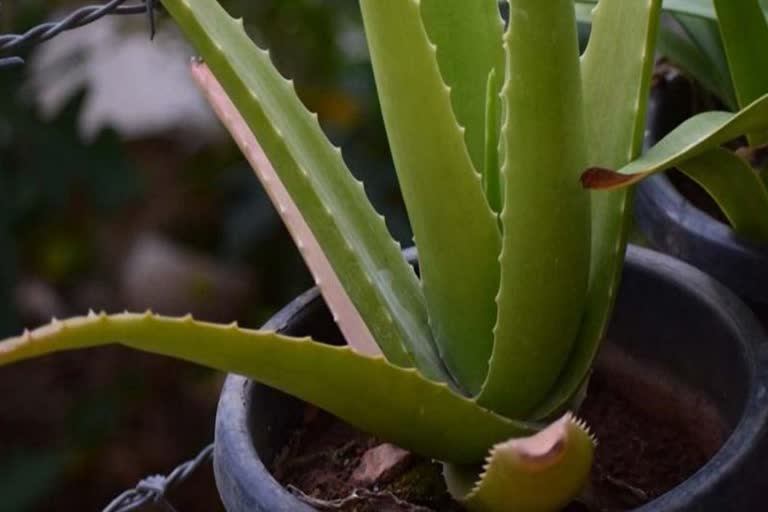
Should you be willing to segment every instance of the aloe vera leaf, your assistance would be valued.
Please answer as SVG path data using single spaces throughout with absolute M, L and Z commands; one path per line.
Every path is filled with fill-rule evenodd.
M 768 190 L 757 172 L 744 160 L 732 152 L 722 148 L 716 148 L 678 164 L 678 169 L 702 186 L 718 205 L 736 233 L 744 237 L 768 244 Z
M 663 10 L 675 13 L 679 13 L 707 19 L 716 19 L 716 15 L 711 0 L 664 0 L 663 5 Z M 597 4 L 599 0 L 574 0 L 578 4 Z
M 768 53 L 764 50 L 768 49 L 768 23 L 757 0 L 713 0 L 718 19 L 718 23 L 739 108 L 745 107 L 768 92 Z M 760 145 L 768 141 L 768 130 L 761 133 L 747 133 L 751 145 Z
M 711 66 L 709 73 L 723 91 L 717 96 L 728 104 L 734 110 L 738 110 L 738 107 L 729 70 L 727 59 L 721 38 L 717 20 L 697 17 L 683 14 L 674 14 L 673 17 L 677 22 L 691 41 L 704 53 Z
M 494 68 L 488 75 L 486 93 L 486 119 L 485 142 L 485 159 L 483 177 L 483 187 L 491 209 L 495 212 L 501 212 L 502 194 L 500 180 L 499 145 L 499 137 L 501 106 L 498 85 L 503 82 Z
M 475 171 L 451 107 L 449 91 L 441 76 L 436 58 L 436 51 L 425 32 L 418 2 L 414 0 L 361 0 L 360 4 L 384 120 L 400 184 L 418 248 L 421 274 L 430 322 L 439 352 L 449 371 L 464 390 L 473 393 L 478 390 L 485 376 L 492 344 L 492 330 L 495 320 L 494 296 L 498 289 L 499 273 L 497 260 L 500 246 L 500 235 L 496 217 L 487 203 L 479 174 Z
M 591 141 L 588 159 L 595 164 L 621 166 L 636 157 L 642 148 L 651 77 L 654 63 L 654 50 L 660 13 L 660 0 L 628 3 L 624 0 L 602 0 L 595 10 L 591 38 L 582 60 L 582 72 L 587 133 L 587 140 Z M 568 405 L 587 377 L 608 322 L 618 287 L 627 239 L 628 224 L 632 209 L 632 197 L 628 190 L 592 195 L 592 228 L 591 265 L 586 309 L 574 348 L 564 372 L 545 400 L 537 408 L 535 417 L 548 417 Z M 623 35 L 618 41 L 614 36 L 617 32 Z
M 164 5 L 199 51 L 249 126 L 322 249 L 333 269 L 385 356 L 396 365 L 415 366 L 427 377 L 444 381 L 449 380 L 434 348 L 421 289 L 413 271 L 402 256 L 399 246 L 391 239 L 384 222 L 368 201 L 361 183 L 355 180 L 344 163 L 341 153 L 325 137 L 315 115 L 308 112 L 298 98 L 291 82 L 283 78 L 271 63 L 267 52 L 259 49 L 245 33 L 241 21 L 231 18 L 215 0 L 164 0 Z
M 470 512 L 556 512 L 561 510 L 577 496 L 586 484 L 590 474 L 595 442 L 585 425 L 571 416 L 567 415 L 531 437 L 512 440 L 493 446 L 478 480 L 476 473 L 450 464 L 445 464 L 445 475 L 449 490 Z
M 150 313 L 106 315 L 102 313 L 58 321 L 11 339 L 0 342 L 0 366 L 54 352 L 98 346 L 115 341 L 138 350 L 174 357 L 220 370 L 243 375 L 317 405 L 359 428 L 425 456 L 462 464 L 470 464 L 482 461 L 490 447 L 509 438 L 530 435 L 535 432 L 535 425 L 512 421 L 480 407 L 472 401 L 450 390 L 447 385 L 426 379 L 415 370 L 394 366 L 381 357 L 371 357 L 359 354 L 346 347 L 336 347 L 314 342 L 308 338 L 292 338 L 272 332 L 243 329 L 234 324 L 228 326 L 194 321 L 191 317 L 171 318 L 154 315 Z
M 658 42 L 659 53 L 670 59 L 709 91 L 723 101 L 731 108 L 736 109 L 736 101 L 732 86 L 724 51 L 721 43 L 715 11 L 710 0 L 706 2 L 696 1 L 691 2 L 666 0 L 663 7 L 674 19 L 683 30 L 683 33 L 673 29 L 661 30 Z M 598 0 L 575 0 L 579 22 L 591 23 L 591 10 Z
M 659 52 L 682 69 L 708 91 L 720 99 L 731 109 L 737 109 L 737 104 L 733 90 L 724 50 L 720 41 L 719 28 L 714 20 L 678 14 L 672 15 L 679 26 L 683 29 L 683 33 L 672 29 L 661 30 L 659 41 Z
M 747 133 L 768 129 L 768 93 L 737 113 L 717 112 L 706 112 L 690 118 L 675 129 L 638 159 L 616 170 L 608 168 L 596 167 L 587 170 L 582 176 L 582 182 L 585 187 L 594 189 L 609 190 L 624 187 L 637 182 L 650 175 L 675 166 L 708 150 L 719 146 Z
M 505 37 L 507 56 L 507 77 L 502 92 L 506 115 L 502 130 L 506 153 L 502 170 L 505 197 L 501 214 L 502 229 L 501 276 L 493 352 L 487 378 L 477 399 L 480 404 L 509 417 L 523 417 L 547 395 L 563 368 L 577 333 L 585 302 L 589 269 L 590 231 L 589 194 L 579 189 L 578 176 L 587 160 L 575 14 L 573 0 L 511 0 L 510 21 Z
M 291 198 L 269 160 L 245 121 L 235 107 L 231 100 L 206 65 L 200 62 L 193 62 L 191 68 L 193 77 L 220 120 L 226 127 L 251 165 L 299 249 L 341 331 L 351 348 L 361 353 L 369 355 L 377 355 L 381 352 L 368 328 L 346 292 L 295 202 Z
M 710 92 L 722 100 L 731 108 L 736 109 L 736 102 L 723 49 L 721 44 L 715 11 L 710 0 L 703 2 L 699 0 L 689 1 L 665 1 L 662 8 L 669 12 L 685 33 L 670 29 L 661 30 L 658 42 L 658 52 L 668 58 L 683 69 Z M 580 22 L 591 23 L 592 17 L 591 10 L 598 0 L 576 0 L 577 15 Z
M 676 14 L 681 14 L 711 20 L 717 20 L 717 15 L 712 0 L 664 0 L 663 5 L 663 10 Z M 768 1 L 764 0 L 759 0 L 759 4 L 764 13 L 768 13 Z M 574 0 L 578 4 L 596 4 L 599 0 Z
M 497 0 L 421 0 L 422 19 L 429 39 L 437 48 L 437 58 L 441 75 L 450 90 L 451 103 L 458 124 L 465 129 L 464 135 L 468 152 L 476 169 L 482 170 L 485 161 L 486 139 L 486 106 L 485 95 L 488 75 L 494 69 L 500 78 L 504 76 L 504 54 L 502 46 L 503 25 Z M 497 82 L 497 95 L 502 82 Z M 494 136 L 498 141 L 498 126 Z

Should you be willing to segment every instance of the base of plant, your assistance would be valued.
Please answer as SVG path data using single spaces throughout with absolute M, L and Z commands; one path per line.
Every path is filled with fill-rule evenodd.
M 721 445 L 726 428 L 713 406 L 662 372 L 637 363 L 611 344 L 607 344 L 600 358 L 581 415 L 595 427 L 599 442 L 590 486 L 582 501 L 567 508 L 569 512 L 615 512 L 635 509 L 679 485 L 706 463 Z M 375 479 L 362 482 L 356 481 L 369 456 L 381 447 L 383 442 L 353 428 L 323 412 L 308 406 L 301 421 L 273 462 L 270 469 L 277 480 L 297 497 L 318 510 L 417 512 L 436 511 L 447 512 L 464 510 L 448 494 L 443 483 L 440 464 L 410 455 Z
M 298 498 L 319 510 L 366 511 L 407 511 L 422 510 L 459 511 L 463 509 L 451 499 L 441 475 L 442 465 L 408 453 L 402 461 L 372 478 L 359 481 L 356 476 L 366 464 L 367 455 L 382 447 L 383 442 L 357 430 L 332 416 L 308 405 L 302 423 L 291 434 L 287 443 L 278 454 L 271 466 L 271 472 L 282 485 Z M 381 462 L 389 467 L 387 461 Z
M 768 395 L 765 391 L 768 359 L 757 354 L 768 354 L 764 331 L 743 303 L 713 279 L 674 258 L 630 246 L 618 300 L 607 336 L 641 366 L 619 374 L 645 376 L 634 384 L 610 374 L 611 390 L 644 390 L 612 401 L 641 405 L 645 417 L 664 418 L 664 423 L 616 420 L 607 415 L 595 418 L 588 402 L 581 411 L 594 426 L 609 425 L 609 433 L 596 431 L 599 439 L 596 482 L 586 496 L 592 505 L 606 494 L 625 502 L 611 509 L 613 501 L 603 505 L 603 510 L 630 510 L 647 498 L 652 500 L 635 512 L 720 512 L 727 510 L 754 512 L 765 510 L 764 477 L 768 466 Z M 217 415 L 214 465 L 219 492 L 228 512 L 278 511 L 313 512 L 324 508 L 306 504 L 275 480 L 271 467 L 298 427 L 306 422 L 307 404 L 268 387 L 234 375 L 229 377 L 222 393 Z M 304 294 L 271 319 L 266 328 L 294 335 L 312 334 L 322 340 L 343 341 L 316 289 Z M 612 357 L 607 344 L 601 358 L 613 370 L 629 366 L 626 359 Z M 654 477 L 644 481 L 648 473 L 629 471 L 639 460 L 653 460 Z M 648 431 L 663 442 L 654 449 L 643 437 Z M 602 370 L 593 383 L 591 398 L 599 397 Z M 568 512 L 590 511 L 579 504 Z M 670 464 L 662 464 L 662 454 L 670 454 Z M 603 452 L 617 458 L 606 464 Z M 309 486 L 303 491 L 311 496 L 317 486 Z M 708 463 L 686 478 L 704 460 Z M 620 409 L 619 418 L 625 418 L 629 411 Z M 717 412 L 701 405 L 711 402 Z M 674 375 L 679 384 L 661 375 Z M 671 485 L 675 488 L 654 499 Z M 612 439 L 611 432 L 623 434 Z

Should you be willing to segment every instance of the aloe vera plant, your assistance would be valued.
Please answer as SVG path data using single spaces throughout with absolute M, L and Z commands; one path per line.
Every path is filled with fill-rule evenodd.
M 626 189 L 595 194 L 583 189 L 578 179 L 586 168 L 619 169 L 631 163 L 640 153 L 661 1 L 600 0 L 592 16 L 593 30 L 586 54 L 578 54 L 574 0 L 509 0 L 509 24 L 505 29 L 495 0 L 359 0 L 388 138 L 419 253 L 420 277 L 416 276 L 335 147 L 325 138 L 316 116 L 305 109 L 291 85 L 246 34 L 241 20 L 232 19 L 215 0 L 162 0 L 202 57 L 192 63 L 192 74 L 250 162 L 292 234 L 349 345 L 341 348 L 267 332 L 143 314 L 95 314 L 52 323 L 0 344 L 0 365 L 52 352 L 118 342 L 140 350 L 169 355 L 249 377 L 316 404 L 360 428 L 420 454 L 443 461 L 450 491 L 471 510 L 557 511 L 579 493 L 589 474 L 594 442 L 585 426 L 566 411 L 577 408 L 613 304 L 623 257 L 631 195 Z M 745 111 L 739 121 L 719 119 L 732 131 L 755 131 L 760 123 L 751 122 L 759 105 Z M 713 147 L 719 139 L 710 137 L 703 145 Z
M 687 121 L 641 159 L 613 173 L 594 168 L 584 178 L 589 187 L 608 188 L 629 184 L 654 173 L 675 167 L 697 183 L 714 199 L 736 233 L 745 238 L 768 244 L 768 191 L 764 169 L 753 169 L 750 156 L 762 150 L 768 139 L 765 104 L 768 92 L 768 58 L 762 50 L 768 42 L 768 3 L 763 0 L 691 0 L 687 2 L 670 2 L 673 14 L 685 32 L 686 38 L 669 29 L 663 33 L 662 48 L 672 52 L 678 62 L 727 106 L 740 111 L 736 114 L 706 112 Z M 746 145 L 735 151 L 720 146 L 746 134 Z

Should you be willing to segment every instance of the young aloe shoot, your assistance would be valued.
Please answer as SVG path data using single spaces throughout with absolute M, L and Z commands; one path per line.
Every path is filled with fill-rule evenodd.
M 359 0 L 389 144 L 419 252 L 420 277 L 416 276 L 335 147 L 324 136 L 316 116 L 305 109 L 292 86 L 272 65 L 268 52 L 258 48 L 216 0 L 163 0 L 164 5 L 202 56 L 191 65 L 194 77 L 252 165 L 292 234 L 350 346 L 336 347 L 274 333 L 145 314 L 91 315 L 53 323 L 0 344 L 0 364 L 58 351 L 118 342 L 137 349 L 169 355 L 250 377 L 315 404 L 368 432 L 445 463 L 446 480 L 453 495 L 473 511 L 556 511 L 577 495 L 588 477 L 594 442 L 584 426 L 567 411 L 576 408 L 609 319 L 623 258 L 630 198 L 626 190 L 595 194 L 580 187 L 579 177 L 585 168 L 619 169 L 631 163 L 640 153 L 661 1 L 601 0 L 592 14 L 593 30 L 585 55 L 579 56 L 574 0 L 509 0 L 509 23 L 505 29 L 495 0 Z
M 768 140 L 766 103 L 768 91 L 768 55 L 761 51 L 768 43 L 768 24 L 764 7 L 759 0 L 714 0 L 713 6 L 703 10 L 685 10 L 696 6 L 683 6 L 676 13 L 692 40 L 698 41 L 701 54 L 681 53 L 688 56 L 683 62 L 694 68 L 696 63 L 711 62 L 696 77 L 718 77 L 717 68 L 724 66 L 726 87 L 719 87 L 716 92 L 725 104 L 734 104 L 742 110 L 735 114 L 708 112 L 688 120 L 661 141 L 642 158 L 614 172 L 608 169 L 592 169 L 583 177 L 586 185 L 593 188 L 612 188 L 633 183 L 646 176 L 675 167 L 703 187 L 716 202 L 736 233 L 746 239 L 768 244 L 768 193 L 764 170 L 752 168 L 750 156 L 763 151 Z M 745 134 L 747 145 L 735 152 L 720 146 Z

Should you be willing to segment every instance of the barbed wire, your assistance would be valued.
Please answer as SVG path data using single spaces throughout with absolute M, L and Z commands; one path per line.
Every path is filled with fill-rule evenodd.
M 16 55 L 5 57 L 1 55 L 30 47 L 49 40 L 63 32 L 89 24 L 108 15 L 128 15 L 146 13 L 148 20 L 151 39 L 155 34 L 156 26 L 154 17 L 157 0 L 138 0 L 139 3 L 124 5 L 128 0 L 111 0 L 105 4 L 85 6 L 74 11 L 63 19 L 58 21 L 43 23 L 20 34 L 10 34 L 0 35 L 0 69 L 24 64 L 24 59 Z
M 167 476 L 157 475 L 148 477 L 140 481 L 135 488 L 124 492 L 113 500 L 102 512 L 130 512 L 135 511 L 150 503 L 160 505 L 170 512 L 178 512 L 168 500 L 167 494 L 168 490 L 175 485 L 181 483 L 200 467 L 212 459 L 213 445 L 209 445 L 198 454 L 195 458 L 180 465 Z

